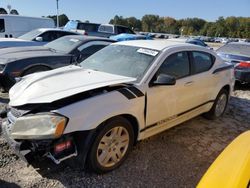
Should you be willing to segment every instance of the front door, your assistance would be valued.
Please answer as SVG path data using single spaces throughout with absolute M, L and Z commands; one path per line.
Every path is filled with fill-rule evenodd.
M 151 83 L 147 93 L 147 109 L 146 122 L 146 126 L 151 126 L 160 123 L 160 124 L 177 117 L 177 115 L 186 111 L 191 108 L 192 108 L 194 97 L 192 101 L 192 89 L 194 82 L 190 76 L 191 72 L 190 67 L 189 57 L 187 52 L 177 52 L 167 57 L 158 70 Z M 176 78 L 176 84 L 172 86 L 154 86 L 152 83 L 157 77 L 160 74 L 165 74 L 173 76 Z

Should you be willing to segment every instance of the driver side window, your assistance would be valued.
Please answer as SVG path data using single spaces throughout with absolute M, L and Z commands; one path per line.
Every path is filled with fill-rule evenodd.
M 157 72 L 157 76 L 160 74 L 166 74 L 174 77 L 177 79 L 182 78 L 189 75 L 190 73 L 190 66 L 189 62 L 188 53 L 186 52 L 179 52 L 172 54 L 166 58 L 166 59 L 162 64 Z

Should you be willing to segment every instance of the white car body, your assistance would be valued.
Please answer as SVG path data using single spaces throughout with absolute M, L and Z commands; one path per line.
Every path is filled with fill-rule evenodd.
M 39 28 L 54 28 L 55 26 L 53 19 L 47 18 L 29 17 L 17 15 L 0 15 L 0 28 L 2 29 L 0 32 L 0 37 L 10 38 L 14 37 L 15 38 L 20 36 L 32 30 Z
M 10 101 L 9 105 L 13 108 L 18 109 L 26 105 L 31 106 L 53 104 L 58 107 L 48 112 L 62 115 L 68 118 L 68 122 L 63 134 L 68 135 L 77 132 L 93 130 L 97 128 L 105 121 L 118 116 L 125 116 L 134 119 L 133 125 L 137 131 L 135 134 L 137 140 L 141 140 L 161 132 L 183 122 L 210 110 L 218 94 L 222 88 L 228 88 L 228 92 L 231 93 L 234 81 L 232 66 L 224 62 L 212 51 L 208 49 L 194 45 L 165 41 L 128 41 L 111 44 L 133 47 L 139 47 L 142 52 L 155 57 L 152 64 L 139 81 L 134 78 L 117 75 L 91 70 L 84 69 L 77 66 L 70 66 L 46 72 L 26 76 L 9 91 Z M 197 74 L 192 75 L 176 80 L 176 84 L 172 86 L 150 86 L 150 82 L 165 59 L 171 55 L 182 51 L 189 52 L 197 51 L 202 53 L 211 54 L 215 59 L 212 67 L 207 71 Z M 12 125 L 6 125 L 10 130 Z M 10 111 L 9 116 L 13 116 Z M 87 92 L 88 96 L 84 96 Z
M 0 49 L 2 48 L 17 47 L 34 46 L 41 46 L 46 44 L 52 41 L 43 41 L 42 37 L 39 37 L 42 35 L 48 32 L 58 32 L 62 33 L 67 32 L 71 32 L 69 31 L 63 31 L 62 29 L 56 28 L 41 28 L 37 29 L 30 32 L 38 31 L 35 36 L 34 34 L 31 39 L 27 40 L 21 38 L 22 36 L 18 38 L 0 38 Z M 73 31 L 72 34 L 75 34 Z M 26 32 L 25 34 L 27 34 Z M 55 39 L 57 39 L 56 37 Z

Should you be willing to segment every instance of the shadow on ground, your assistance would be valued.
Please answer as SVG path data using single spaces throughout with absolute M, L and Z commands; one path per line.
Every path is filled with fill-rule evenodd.
M 0 187 L 3 188 L 21 188 L 21 187 L 14 183 L 10 183 L 2 180 L 0 178 Z

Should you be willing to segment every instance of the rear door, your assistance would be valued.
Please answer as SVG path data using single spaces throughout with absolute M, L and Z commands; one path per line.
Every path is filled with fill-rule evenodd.
M 218 78 L 215 74 L 214 76 L 211 71 L 210 71 L 213 66 L 215 61 L 215 57 L 208 53 L 200 51 L 191 51 L 190 54 L 192 61 L 193 70 L 191 79 L 194 80 L 193 85 L 194 95 L 196 100 L 195 105 L 200 105 L 204 103 L 210 102 L 210 100 L 214 100 L 215 99 L 210 97 L 213 96 L 214 90 L 215 87 L 218 82 Z

